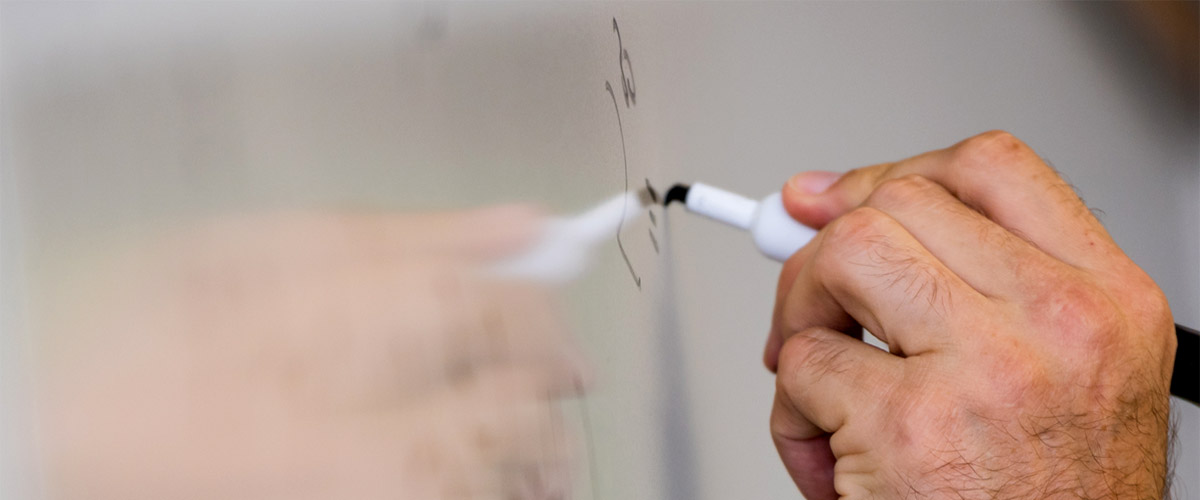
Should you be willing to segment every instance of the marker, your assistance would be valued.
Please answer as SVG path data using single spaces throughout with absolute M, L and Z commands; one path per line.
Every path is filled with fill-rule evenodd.
M 673 201 L 681 201 L 689 211 L 750 232 L 757 247 L 767 257 L 780 262 L 785 261 L 814 237 L 818 231 L 798 222 L 783 208 L 781 193 L 774 193 L 758 201 L 702 183 L 695 183 L 690 186 L 679 183 L 670 188 L 664 198 L 664 206 Z

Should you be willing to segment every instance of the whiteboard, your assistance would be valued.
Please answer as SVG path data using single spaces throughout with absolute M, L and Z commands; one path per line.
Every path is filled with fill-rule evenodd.
M 983 130 L 1001 128 L 1021 136 L 1065 174 L 1091 205 L 1105 209 L 1104 221 L 1118 241 L 1165 289 L 1182 324 L 1200 324 L 1200 196 L 1195 119 L 1159 90 L 1157 81 L 1103 44 L 1107 33 L 1088 23 L 1084 6 L 1054 4 L 363 4 L 216 3 L 132 5 L 5 5 L 2 18 L 4 160 L 9 187 L 6 217 L 18 221 L 20 254 L 29 281 L 63 258 L 57 247 L 154 230 L 173 221 L 229 211 L 291 206 L 365 205 L 402 210 L 460 207 L 529 200 L 561 213 L 575 213 L 624 190 L 700 180 L 755 197 L 777 190 L 790 174 L 807 168 L 840 171 L 936 149 Z M 673 499 L 794 498 L 796 492 L 775 454 L 766 425 L 775 383 L 760 362 L 779 265 L 759 258 L 744 234 L 654 206 L 599 249 L 593 271 L 567 289 L 564 307 L 596 373 L 595 388 L 572 408 L 588 441 L 582 499 Z M 1200 415 L 1186 407 L 1181 422 L 1179 471 L 1200 471 Z M 1180 474 L 1176 486 L 1200 496 L 1200 474 Z

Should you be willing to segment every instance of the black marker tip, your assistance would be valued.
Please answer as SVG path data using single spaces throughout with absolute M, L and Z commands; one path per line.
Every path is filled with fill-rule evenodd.
M 675 184 L 667 191 L 663 201 L 664 206 L 668 205 L 673 201 L 678 201 L 686 204 L 686 199 L 690 188 L 691 187 L 685 184 Z

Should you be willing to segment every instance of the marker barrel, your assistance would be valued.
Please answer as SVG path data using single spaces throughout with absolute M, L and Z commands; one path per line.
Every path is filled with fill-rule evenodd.
M 688 210 L 745 230 L 750 230 L 759 204 L 757 201 L 701 183 L 693 183 L 688 191 L 686 205 Z
M 783 206 L 780 192 L 769 195 L 760 202 L 717 188 L 701 183 L 694 183 L 689 187 L 685 202 L 687 210 L 751 232 L 755 244 L 763 254 L 777 261 L 783 262 L 812 239 L 818 231 L 801 224 L 789 215 Z

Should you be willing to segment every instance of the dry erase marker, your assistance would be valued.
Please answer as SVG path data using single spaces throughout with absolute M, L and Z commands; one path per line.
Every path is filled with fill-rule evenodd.
M 784 209 L 780 192 L 772 194 L 760 200 L 755 200 L 702 183 L 695 183 L 690 186 L 677 183 L 668 191 L 664 199 L 664 206 L 673 201 L 682 202 L 689 211 L 750 232 L 757 247 L 766 256 L 782 263 L 812 239 L 818 231 L 798 222 Z

